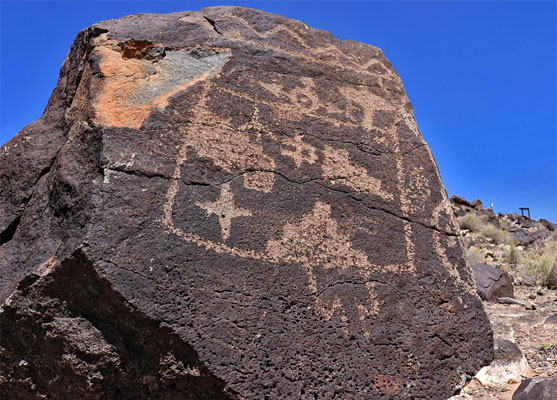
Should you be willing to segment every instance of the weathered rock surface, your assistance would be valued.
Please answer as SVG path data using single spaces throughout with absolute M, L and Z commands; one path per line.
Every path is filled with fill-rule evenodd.
M 514 292 L 512 280 L 512 276 L 505 271 L 486 264 L 476 264 L 471 267 L 477 290 L 481 298 L 488 301 L 494 301 L 501 297 L 505 297 L 514 298 Z
M 61 70 L 58 84 L 42 117 L 5 145 L 0 152 L 0 296 L 6 300 L 0 314 L 1 398 L 98 398 L 109 399 L 176 398 L 447 399 L 494 356 L 491 330 L 464 259 L 458 232 L 435 162 L 418 129 L 400 79 L 378 48 L 350 41 L 342 41 L 296 21 L 257 11 L 230 6 L 166 15 L 137 15 L 99 23 L 79 33 Z
M 527 379 L 522 382 L 513 395 L 512 400 L 553 400 L 557 398 L 557 378 L 537 378 L 533 379 Z
M 481 384 L 494 387 L 498 387 L 510 381 L 518 382 L 528 373 L 528 363 L 524 355 L 518 346 L 513 342 L 509 340 L 496 338 L 494 342 L 495 354 L 495 358 L 490 365 L 482 368 L 475 377 Z

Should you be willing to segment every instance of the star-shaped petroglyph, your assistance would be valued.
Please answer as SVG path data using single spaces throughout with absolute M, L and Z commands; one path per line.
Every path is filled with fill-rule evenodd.
M 295 162 L 297 169 L 301 166 L 304 161 L 306 161 L 311 164 L 315 163 L 318 159 L 315 149 L 313 146 L 303 141 L 303 135 L 296 135 L 293 139 L 282 143 L 290 147 L 288 148 L 281 148 L 281 154 L 290 157 Z M 289 148 L 293 148 L 293 150 L 289 149 Z
M 233 194 L 230 189 L 230 183 L 226 183 L 221 186 L 221 192 L 219 197 L 213 202 L 196 202 L 195 204 L 199 207 L 205 210 L 207 215 L 209 216 L 213 214 L 217 215 L 221 229 L 222 238 L 225 242 L 230 235 L 231 223 L 232 219 L 241 216 L 251 216 L 253 213 L 249 210 L 241 208 L 235 206 Z

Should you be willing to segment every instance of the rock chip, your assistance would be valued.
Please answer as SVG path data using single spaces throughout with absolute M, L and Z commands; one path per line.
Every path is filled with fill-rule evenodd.
M 5 145 L 0 152 L 0 277 L 0 297 L 6 301 L 0 315 L 1 398 L 176 399 L 448 398 L 493 357 L 491 329 L 464 258 L 456 224 L 433 157 L 418 128 L 400 78 L 378 47 L 343 40 L 299 22 L 251 9 L 218 7 L 166 15 L 142 14 L 98 23 L 78 34 L 61 69 L 59 82 L 42 117 Z
M 537 309 L 535 303 L 522 300 L 516 299 L 509 297 L 498 297 L 496 300 L 497 303 L 504 304 L 519 305 L 524 307 L 525 309 L 529 310 L 533 310 Z
M 552 325 L 556 327 L 557 327 L 557 313 L 556 313 L 552 315 L 551 315 L 544 320 L 544 324 L 548 325 Z
M 481 298 L 488 301 L 494 301 L 501 297 L 508 297 L 513 298 L 514 296 L 513 280 L 511 275 L 501 269 L 485 264 L 476 264 L 472 266 L 472 270 L 478 293 Z

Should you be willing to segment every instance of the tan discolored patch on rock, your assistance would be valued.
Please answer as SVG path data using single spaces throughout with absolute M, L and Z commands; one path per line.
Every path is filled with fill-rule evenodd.
M 42 276 L 48 275 L 58 263 L 58 259 L 56 256 L 52 256 L 44 262 L 37 267 L 36 272 L 38 274 Z
M 102 35 L 96 40 L 94 53 L 98 54 L 101 74 L 99 88 L 95 101 L 95 122 L 100 125 L 139 129 L 144 121 L 155 108 L 166 108 L 169 98 L 199 82 L 208 79 L 218 73 L 231 54 L 228 49 L 221 49 L 194 47 L 175 49 L 144 41 L 136 41 L 126 46 L 113 40 L 106 39 L 106 35 Z

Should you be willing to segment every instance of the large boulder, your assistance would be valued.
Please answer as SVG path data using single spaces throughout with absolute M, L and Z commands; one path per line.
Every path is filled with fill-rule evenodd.
M 476 288 L 478 293 L 481 298 L 487 301 L 494 301 L 501 297 L 506 297 L 513 298 L 514 296 L 513 278 L 509 273 L 499 268 L 494 267 L 487 264 L 480 263 L 479 264 L 472 265 L 473 276 L 476 283 Z
M 327 33 L 275 15 L 236 7 L 220 7 L 166 15 L 141 14 L 99 23 L 79 33 L 61 69 L 59 81 L 43 116 L 5 145 L 0 153 L 0 244 L 1 297 L 5 300 L 0 316 L 1 398 L 197 399 L 240 398 L 250 399 L 323 398 L 362 399 L 448 398 L 494 356 L 491 329 L 464 258 L 454 218 L 434 160 L 417 127 L 400 78 L 379 48 L 351 41 L 340 41 Z

